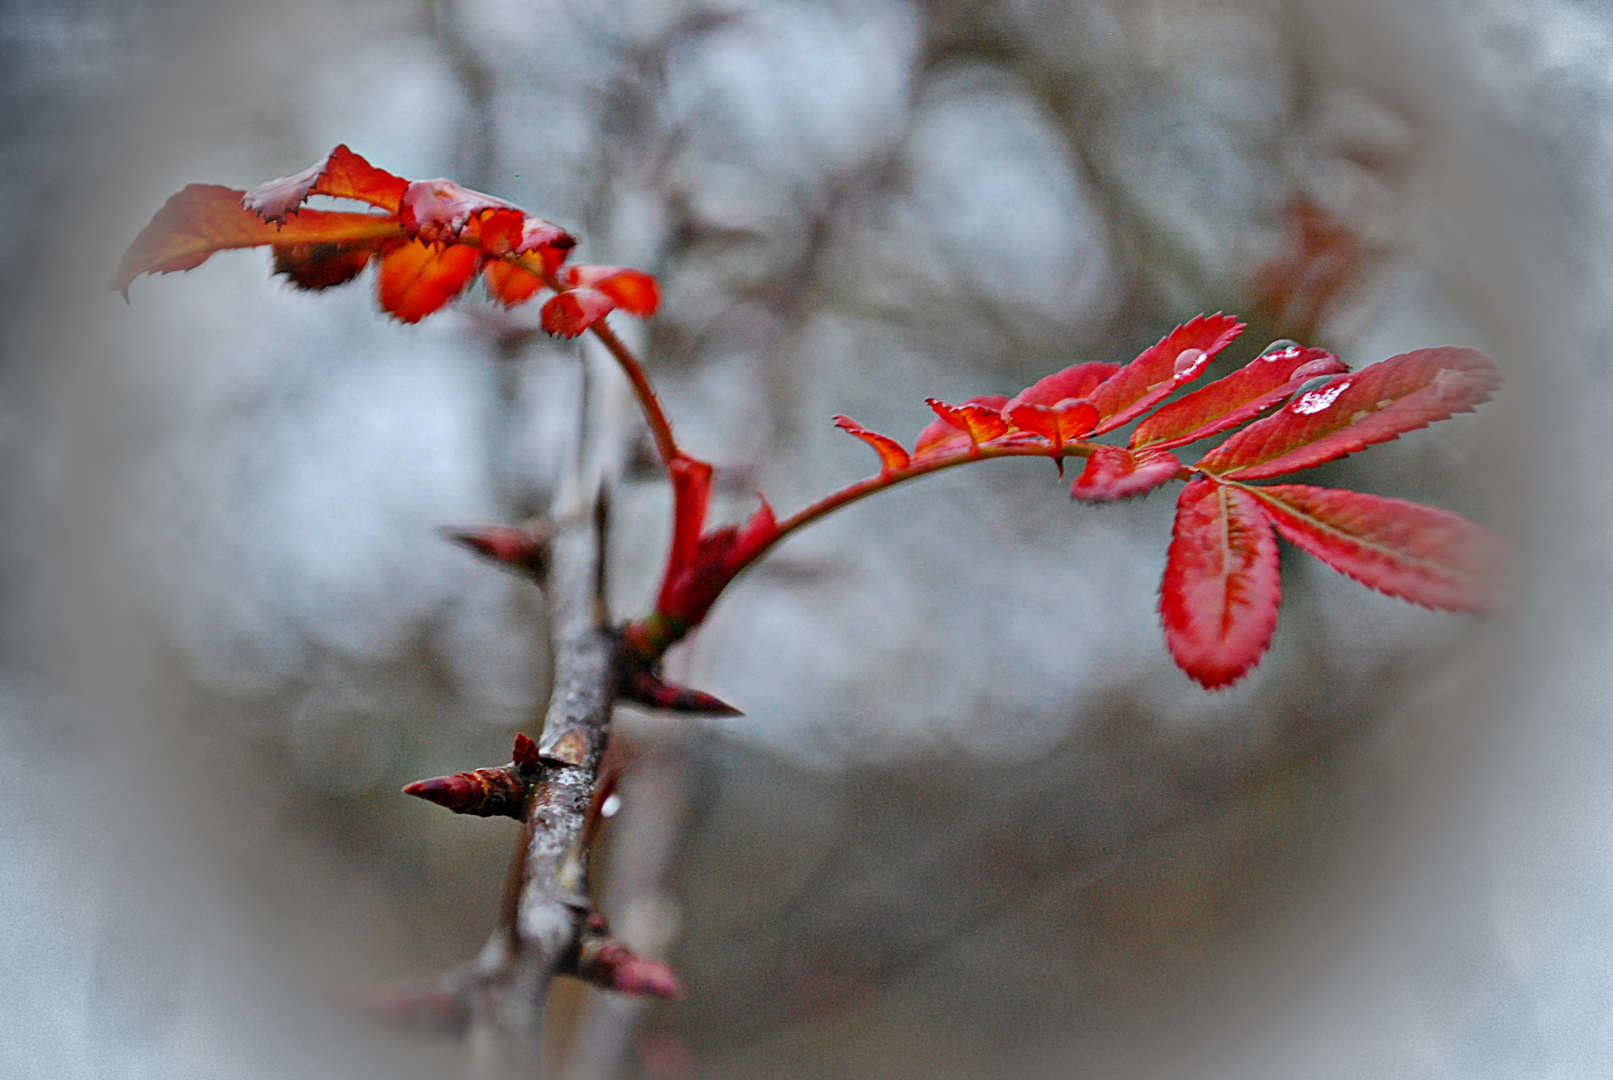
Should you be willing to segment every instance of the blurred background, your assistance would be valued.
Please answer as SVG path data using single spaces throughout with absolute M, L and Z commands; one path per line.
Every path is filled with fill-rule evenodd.
M 732 589 L 670 669 L 746 710 L 732 722 L 676 721 L 621 710 L 624 808 L 597 859 L 607 911 L 624 934 L 663 950 L 691 987 L 684 1003 L 625 1010 L 566 985 L 551 1016 L 556 1075 L 679 1078 L 1579 1078 L 1613 1073 L 1613 759 L 1607 386 L 1613 270 L 1613 10 L 1577 0 L 527 0 L 261 0 L 5 0 L 0 3 L 0 305 L 0 1077 L 460 1076 L 465 1051 L 448 1036 L 390 1031 L 335 1006 L 343 988 L 427 977 L 472 958 L 493 923 L 515 823 L 460 819 L 398 793 L 411 779 L 506 761 L 514 731 L 536 732 L 549 674 L 539 593 L 441 541 L 436 527 L 541 513 L 578 442 L 581 349 L 543 337 L 535 308 L 498 311 L 476 293 L 414 328 L 379 316 L 368 280 L 320 295 L 292 292 L 253 251 L 107 293 L 119 254 L 168 195 L 194 180 L 244 188 L 319 161 L 338 141 L 407 178 L 448 176 L 549 217 L 582 237 L 581 260 L 651 269 L 665 288 L 663 313 L 632 335 L 689 450 L 718 464 L 724 516 L 749 514 L 757 490 L 786 511 L 874 468 L 868 449 L 828 424 L 837 412 L 908 441 L 930 419 L 923 398 L 1013 391 L 1075 359 L 1124 360 L 1194 313 L 1226 309 L 1251 321 L 1226 368 L 1282 336 L 1324 345 L 1355 365 L 1436 343 L 1483 347 L 1508 378 L 1496 403 L 1305 478 L 1430 502 L 1499 528 L 1519 545 L 1518 604 L 1504 623 L 1438 615 L 1375 594 L 1287 550 L 1282 624 L 1268 660 L 1231 692 L 1203 693 L 1169 663 L 1155 611 L 1173 496 L 1099 508 L 1072 504 L 1044 462 L 1010 461 L 938 476 L 842 513 L 790 541 Z M 664 549 L 670 498 L 641 432 L 616 507 L 612 599 L 621 617 L 644 608 Z

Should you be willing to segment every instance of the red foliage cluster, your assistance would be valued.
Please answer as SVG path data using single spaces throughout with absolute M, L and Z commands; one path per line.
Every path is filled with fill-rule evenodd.
M 1168 402 L 1238 336 L 1244 325 L 1225 315 L 1200 316 L 1175 329 L 1128 364 L 1080 363 L 1046 377 L 1014 396 L 984 395 L 956 405 L 929 399 L 937 418 L 920 433 L 912 450 L 841 415 L 834 422 L 875 449 L 881 471 L 778 521 L 766 501 L 744 524 L 706 529 L 714 468 L 679 450 L 640 365 L 600 320 L 615 309 L 647 318 L 659 304 L 656 282 L 647 274 L 621 267 L 563 265 L 575 242 L 562 229 L 493 197 L 441 180 L 409 183 L 339 146 L 324 163 L 246 192 L 194 184 L 172 198 L 130 247 L 115 284 L 124 289 L 137 274 L 192 268 L 221 248 L 269 245 L 278 270 L 304 289 L 339 284 L 378 260 L 381 307 L 409 323 L 441 307 L 481 271 L 491 296 L 506 304 L 522 303 L 544 286 L 556 292 L 541 313 L 545 330 L 567 338 L 592 328 L 627 370 L 663 456 L 676 495 L 673 534 L 654 612 L 623 627 L 625 697 L 659 707 L 732 712 L 717 699 L 662 682 L 657 665 L 668 647 L 700 623 L 727 584 L 782 537 L 841 506 L 905 480 L 971 461 L 1027 455 L 1086 460 L 1070 491 L 1076 499 L 1101 502 L 1135 497 L 1176 478 L 1188 481 L 1180 497 L 1159 601 L 1168 647 L 1181 669 L 1209 689 L 1231 685 L 1259 662 L 1273 638 L 1280 599 L 1278 535 L 1367 586 L 1430 608 L 1485 613 L 1498 609 L 1505 550 L 1500 538 L 1454 514 L 1390 498 L 1296 484 L 1254 484 L 1330 461 L 1467 410 L 1488 399 L 1500 380 L 1490 360 L 1467 348 L 1434 348 L 1410 352 L 1354 372 L 1326 351 L 1281 341 L 1226 377 Z M 454 535 L 477 551 L 530 572 L 540 573 L 547 550 L 536 534 L 494 528 Z M 302 208 L 312 194 L 364 201 L 380 212 L 337 212 Z M 1230 437 L 1188 465 L 1172 451 L 1231 432 Z M 481 781 L 446 777 L 431 794 L 459 798 Z M 1119 429 L 1136 422 L 1122 444 Z
M 617 307 L 643 318 L 654 313 L 660 298 L 650 276 L 620 267 L 570 267 L 557 277 L 576 241 L 566 231 L 507 202 L 442 179 L 411 182 L 379 169 L 343 145 L 302 173 L 275 179 L 246 192 L 215 185 L 190 185 L 171 198 L 129 247 L 113 284 L 124 292 L 138 274 L 193 269 L 219 250 L 263 246 L 273 248 L 275 269 L 300 289 L 319 290 L 347 282 L 377 261 L 379 306 L 403 322 L 414 323 L 457 297 L 480 271 L 490 298 L 509 307 L 525 302 L 545 286 L 556 291 L 541 313 L 545 329 L 572 337 Z M 302 205 L 313 195 L 360 201 L 376 209 L 362 212 L 311 209 Z
M 1437 348 L 1406 353 L 1353 373 L 1331 353 L 1282 342 L 1230 375 L 1165 405 L 1137 424 L 1125 446 L 1088 441 L 1135 419 L 1194 377 L 1243 327 L 1218 314 L 1191 320 L 1125 366 L 1081 363 L 1043 379 L 1014 398 L 979 396 L 960 406 L 928 402 L 941 418 L 922 431 L 911 454 L 895 441 L 838 416 L 836 424 L 870 444 L 881 456 L 880 486 L 972 459 L 995 456 L 1084 456 L 1087 463 L 1070 490 L 1077 499 L 1100 501 L 1130 498 L 1176 477 L 1190 481 L 1180 497 L 1159 603 L 1168 645 L 1179 667 L 1212 690 L 1237 681 L 1264 656 L 1276 628 L 1280 588 L 1276 533 L 1369 587 L 1435 609 L 1488 613 L 1497 610 L 1505 550 L 1498 537 L 1456 515 L 1396 499 L 1301 485 L 1252 486 L 1248 483 L 1316 466 L 1454 415 L 1487 400 L 1500 381 L 1492 363 L 1471 349 Z M 1192 464 L 1184 465 L 1171 451 L 1253 421 Z

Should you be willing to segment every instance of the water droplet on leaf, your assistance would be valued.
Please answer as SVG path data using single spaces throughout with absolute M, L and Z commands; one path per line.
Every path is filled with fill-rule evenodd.
M 1340 395 L 1351 385 L 1350 380 L 1324 389 L 1301 393 L 1290 407 L 1293 412 L 1305 415 L 1309 415 L 1321 412 L 1329 408 Z
M 1208 361 L 1208 355 L 1205 350 L 1197 348 L 1189 348 L 1181 352 L 1176 358 L 1174 364 L 1174 377 L 1181 378 L 1190 375 Z
M 1271 343 L 1260 352 L 1260 357 L 1269 360 L 1275 360 L 1283 356 L 1293 356 L 1301 347 L 1299 343 L 1291 339 L 1279 339 Z

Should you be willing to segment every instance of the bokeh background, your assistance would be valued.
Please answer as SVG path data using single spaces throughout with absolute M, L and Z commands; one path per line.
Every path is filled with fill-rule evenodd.
M 601 854 L 602 890 L 617 926 L 662 948 L 691 985 L 688 1000 L 623 1017 L 572 987 L 555 999 L 553 1057 L 563 1075 L 675 1078 L 1216 1077 L 1590 1078 L 1613 1073 L 1613 821 L 1608 372 L 1613 216 L 1613 10 L 1577 0 L 843 0 L 6 1 L 0 4 L 0 305 L 0 1076 L 88 1078 L 458 1076 L 466 1058 L 451 1038 L 386 1030 L 337 1007 L 335 989 L 428 976 L 471 958 L 493 922 L 514 823 L 458 819 L 397 793 L 407 780 L 502 761 L 546 696 L 543 603 L 536 591 L 440 541 L 438 525 L 541 513 L 576 446 L 584 379 L 578 346 L 546 340 L 532 310 L 497 311 L 476 294 L 414 328 L 378 316 L 368 281 L 314 296 L 269 279 L 266 253 L 225 253 L 190 273 L 136 282 L 128 305 L 104 287 L 122 249 L 169 193 L 194 180 L 246 187 L 315 162 L 339 141 L 408 178 L 446 175 L 550 217 L 583 237 L 582 259 L 652 269 L 666 288 L 663 313 L 633 335 L 690 450 L 718 464 L 724 515 L 748 514 L 756 490 L 788 509 L 872 469 L 872 454 L 827 423 L 836 412 L 907 439 L 929 419 L 923 398 L 1010 392 L 1075 359 L 1123 360 L 1192 314 L 1226 308 L 1252 321 L 1230 364 L 1277 337 L 1306 337 L 1358 365 L 1425 344 L 1474 344 L 1498 359 L 1508 383 L 1493 405 L 1314 473 L 1315 479 L 1457 508 L 1518 543 L 1517 610 L 1494 625 L 1425 612 L 1368 591 L 1287 550 L 1282 624 L 1271 657 L 1235 690 L 1204 694 L 1169 664 L 1154 611 L 1173 498 L 1074 506 L 1043 463 L 1006 462 L 940 476 L 848 511 L 792 540 L 733 589 L 672 670 L 747 710 L 733 722 L 675 722 L 623 710 L 624 807 Z M 662 553 L 670 500 L 639 432 L 617 504 L 612 578 L 618 615 L 643 607 Z M 634 877 L 633 851 L 667 855 Z

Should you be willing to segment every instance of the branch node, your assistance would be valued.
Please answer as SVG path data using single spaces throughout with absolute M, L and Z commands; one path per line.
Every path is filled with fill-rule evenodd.
M 574 767 L 579 767 L 584 764 L 587 746 L 584 734 L 577 729 L 569 729 L 562 734 L 552 744 L 539 750 L 541 758 L 545 764 Z

